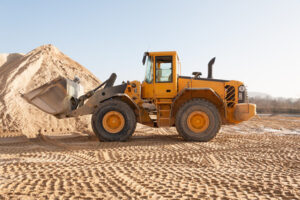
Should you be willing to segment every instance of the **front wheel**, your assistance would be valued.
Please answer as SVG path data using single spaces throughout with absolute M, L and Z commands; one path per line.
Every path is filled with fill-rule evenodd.
M 220 115 L 217 108 L 213 104 L 209 102 L 204 99 L 193 99 L 183 104 L 177 113 L 175 122 L 176 128 L 180 136 L 181 136 L 186 140 L 195 141 L 206 142 L 214 138 L 219 131 L 221 124 L 221 120 Z
M 100 108 L 93 114 L 92 119 L 92 127 L 95 133 L 98 137 L 100 141 L 124 141 L 128 139 L 132 135 L 135 130 L 136 126 L 136 117 L 133 110 L 125 103 L 119 100 L 108 100 L 102 104 Z

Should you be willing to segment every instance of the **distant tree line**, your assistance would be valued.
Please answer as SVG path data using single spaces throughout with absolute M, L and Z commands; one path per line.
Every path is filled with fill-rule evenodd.
M 299 114 L 300 114 L 300 97 L 299 99 L 285 98 L 273 98 L 269 96 L 265 96 L 267 97 L 249 97 L 249 102 L 252 103 L 256 104 L 258 113 L 269 113 L 273 114 L 280 113 Z

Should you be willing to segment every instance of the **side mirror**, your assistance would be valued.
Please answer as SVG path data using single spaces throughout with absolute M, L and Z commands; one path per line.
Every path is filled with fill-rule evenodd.
M 148 57 L 149 55 L 149 53 L 148 52 L 144 52 L 143 59 L 142 60 L 142 64 L 145 65 L 147 55 Z

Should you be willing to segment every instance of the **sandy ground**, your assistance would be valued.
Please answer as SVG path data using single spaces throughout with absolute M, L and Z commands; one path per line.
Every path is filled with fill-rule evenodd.
M 179 138 L 174 128 L 155 129 L 139 126 L 133 137 L 128 142 L 106 143 L 99 143 L 95 137 L 85 135 L 84 133 L 68 134 L 58 136 L 42 135 L 34 139 L 29 139 L 23 136 L 19 136 L 0 138 L 0 199 L 92 199 L 96 198 L 105 199 L 216 199 L 300 199 L 300 118 L 272 116 L 256 118 L 236 126 L 225 126 L 215 139 L 207 143 L 187 142 Z

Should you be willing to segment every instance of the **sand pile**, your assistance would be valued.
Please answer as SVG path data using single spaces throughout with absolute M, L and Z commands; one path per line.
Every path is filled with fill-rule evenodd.
M 7 133 L 4 135 L 15 133 L 21 133 L 27 136 L 31 137 L 41 133 L 55 133 L 80 132 L 92 133 L 90 126 L 90 116 L 86 116 L 78 118 L 66 119 L 59 120 L 52 116 L 41 111 L 35 107 L 27 103 L 21 96 L 21 95 L 52 80 L 59 76 L 68 77 L 66 78 L 73 79 L 75 75 L 81 79 L 81 83 L 87 91 L 97 86 L 100 82 L 94 75 L 85 68 L 65 55 L 52 45 L 44 45 L 37 48 L 25 55 L 17 54 L 3 54 L 0 58 L 0 134 Z

